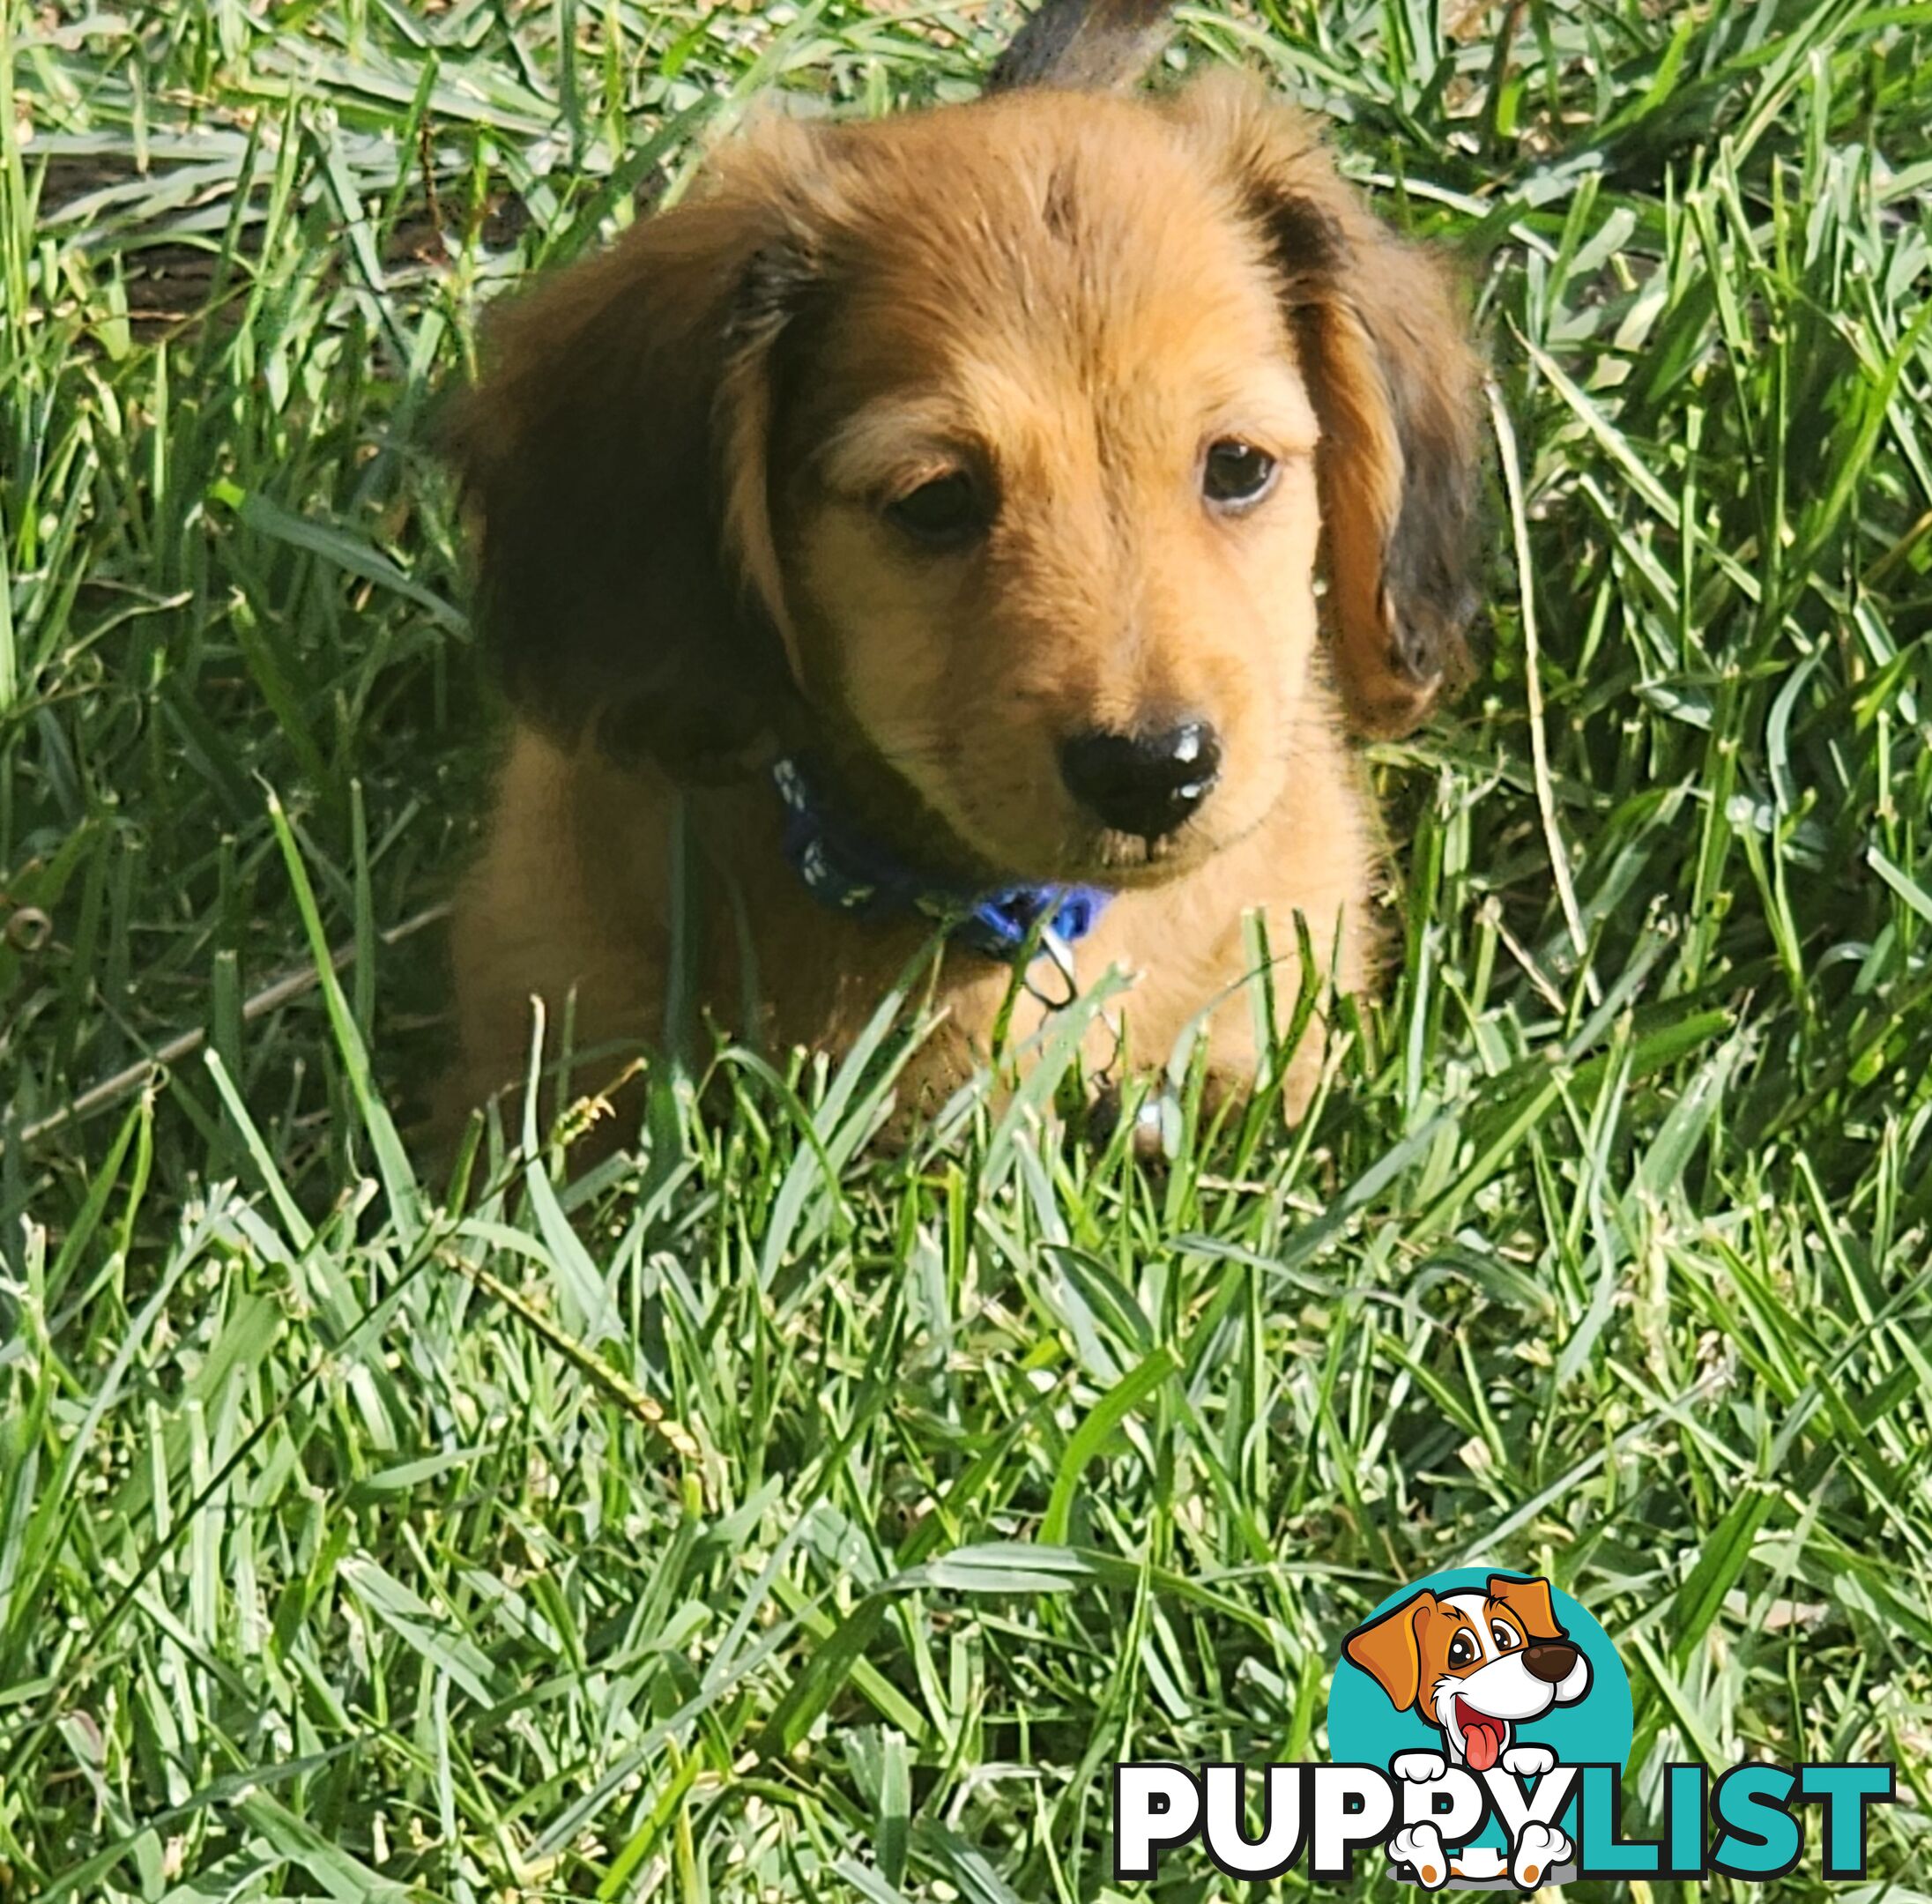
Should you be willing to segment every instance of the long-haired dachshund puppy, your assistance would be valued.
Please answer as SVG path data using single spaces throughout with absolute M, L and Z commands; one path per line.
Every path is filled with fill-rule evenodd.
M 976 102 L 862 123 L 770 122 L 718 152 L 687 198 L 509 308 L 487 332 L 487 374 L 459 405 L 453 437 L 480 526 L 481 613 L 516 716 L 487 843 L 459 903 L 453 938 L 465 1104 L 524 1073 L 535 994 L 583 1047 L 659 1039 L 673 988 L 737 1033 L 837 1052 L 942 924 L 941 1027 L 914 1060 L 911 1102 L 933 1101 L 983 1058 L 1022 957 L 1069 962 L 1080 984 L 1117 963 L 1139 976 L 1118 1003 L 1131 1060 L 1155 1066 L 1200 1017 L 1212 1069 L 1237 1084 L 1254 1065 L 1244 912 L 1265 908 L 1291 998 L 1299 913 L 1328 982 L 1358 991 L 1370 980 L 1378 825 L 1347 735 L 1409 728 L 1461 662 L 1476 541 L 1475 361 L 1445 271 L 1386 229 L 1338 176 L 1311 122 L 1232 72 L 1200 78 L 1166 96 L 1133 93 L 1166 10 L 1146 0 L 1047 0 Z M 1039 1024 L 1055 987 L 1034 983 L 1019 1000 L 1015 1037 Z

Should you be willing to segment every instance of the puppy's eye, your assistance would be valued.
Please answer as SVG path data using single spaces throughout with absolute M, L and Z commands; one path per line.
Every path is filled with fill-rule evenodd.
M 1478 1655 L 1474 1638 L 1468 1632 L 1459 1632 L 1452 1640 L 1447 1652 L 1447 1662 L 1453 1667 L 1471 1663 Z
M 1506 1652 L 1514 1649 L 1520 1643 L 1518 1636 L 1511 1627 L 1501 1622 L 1493 1622 L 1491 1629 L 1491 1635 L 1499 1651 Z
M 1209 447 L 1204 461 L 1201 481 L 1204 497 L 1211 503 L 1233 510 L 1259 502 L 1273 484 L 1278 465 L 1274 458 L 1254 446 L 1237 438 L 1219 440 Z
M 934 547 L 956 547 L 974 538 L 985 525 L 985 506 L 977 484 L 966 471 L 955 471 L 925 482 L 886 506 L 885 515 L 899 528 L 918 541 Z

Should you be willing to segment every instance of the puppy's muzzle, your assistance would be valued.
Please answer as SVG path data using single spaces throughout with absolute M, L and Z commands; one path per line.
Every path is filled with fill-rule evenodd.
M 1165 729 L 1129 733 L 1095 731 L 1077 735 L 1062 745 L 1059 758 L 1063 783 L 1084 807 L 1109 829 L 1154 841 L 1175 831 L 1193 815 L 1207 798 L 1220 773 L 1221 747 L 1214 728 L 1205 721 L 1187 720 Z
M 1524 1663 L 1533 1677 L 1549 1685 L 1559 1685 L 1569 1677 L 1578 1663 L 1579 1649 L 1572 1643 L 1562 1641 L 1543 1641 L 1531 1644 L 1524 1651 Z

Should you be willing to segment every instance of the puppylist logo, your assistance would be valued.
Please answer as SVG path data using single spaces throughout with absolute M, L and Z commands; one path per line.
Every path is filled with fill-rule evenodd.
M 1532 1889 L 1572 1879 L 1694 1878 L 1773 1879 L 1797 1867 L 1815 1818 L 1823 1876 L 1836 1881 L 1866 1877 L 1868 1807 L 1894 1801 L 1892 1766 L 1739 1764 L 1713 1780 L 1703 1765 L 1666 1766 L 1659 1795 L 1661 1827 L 1654 1838 L 1624 1838 L 1621 1816 L 1622 1777 L 1632 1739 L 1632 1702 L 1624 1666 L 1601 1625 L 1573 1599 L 1544 1579 L 1467 1568 L 1438 1573 L 1390 1597 L 1342 1641 L 1331 1689 L 1327 1723 L 1334 1763 L 1184 1766 L 1155 1761 L 1117 1765 L 1114 1781 L 1115 1878 L 1151 1882 L 1162 1855 L 1198 1840 L 1207 1857 L 1230 1878 L 1270 1879 L 1301 1863 L 1312 1878 L 1339 1883 L 1356 1877 L 1356 1856 L 1379 1852 L 1398 1880 L 1425 1888 Z

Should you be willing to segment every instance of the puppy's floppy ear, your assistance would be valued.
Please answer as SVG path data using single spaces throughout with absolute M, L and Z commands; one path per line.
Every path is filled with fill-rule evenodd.
M 774 351 L 795 306 L 811 292 L 814 267 L 800 193 L 817 155 L 809 130 L 779 122 L 729 159 L 680 206 L 639 223 L 610 251 L 565 270 L 486 322 L 483 377 L 453 405 L 443 435 L 480 524 L 479 606 L 485 633 L 517 711 L 566 740 L 590 731 L 616 756 L 653 758 L 677 777 L 715 777 L 744 770 L 783 718 L 791 691 L 765 495 Z
M 1522 1621 L 1527 1636 L 1531 1640 L 1552 1640 L 1564 1637 L 1564 1632 L 1556 1616 L 1549 1581 L 1542 1577 L 1526 1580 L 1491 1574 L 1487 1584 L 1488 1597 L 1503 1604 Z
M 1172 0 L 1042 0 L 998 59 L 988 78 L 989 93 L 1031 86 L 1092 91 L 1127 91 L 1136 85 L 1160 58 L 1172 31 Z
M 1344 1643 L 1344 1655 L 1378 1681 L 1399 1713 L 1415 1706 L 1421 1690 L 1422 1670 L 1419 1627 L 1423 1618 L 1433 1611 L 1437 1604 L 1434 1594 L 1425 1588 L 1408 1601 L 1349 1634 Z
M 1317 457 L 1336 673 L 1352 723 L 1365 733 L 1403 733 L 1424 718 L 1445 686 L 1460 686 L 1470 672 L 1464 632 L 1475 611 L 1480 557 L 1479 367 L 1449 274 L 1439 259 L 1391 233 L 1338 174 L 1311 121 L 1236 74 L 1207 78 L 1181 93 L 1176 107 L 1212 145 L 1260 233 L 1280 279 L 1324 438 Z

